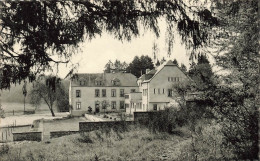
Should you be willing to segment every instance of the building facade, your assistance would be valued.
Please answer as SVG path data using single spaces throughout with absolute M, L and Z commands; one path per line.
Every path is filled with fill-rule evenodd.
M 86 113 L 91 109 L 92 112 L 122 112 L 131 113 L 139 111 L 156 111 L 165 109 L 165 107 L 176 104 L 173 94 L 173 85 L 190 79 L 181 69 L 170 60 L 152 70 L 148 70 L 138 79 L 130 73 L 108 73 L 86 74 L 77 74 L 75 78 L 71 80 L 70 85 L 70 96 L 69 96 L 71 108 L 71 114 L 74 116 L 80 116 L 85 113 Z
M 116 112 L 125 111 L 125 94 L 128 93 L 140 91 L 136 81 L 136 77 L 130 73 L 97 73 L 95 74 L 76 74 L 74 78 L 70 81 L 69 96 L 69 100 L 71 108 L 70 111 L 73 116 L 80 116 L 90 111 L 98 113 L 99 112 Z
M 137 109 L 132 105 L 136 105 L 134 104 L 130 104 L 129 107 L 129 111 L 127 108 L 126 110 L 127 112 L 132 113 L 136 111 L 156 111 L 165 109 L 165 107 L 174 105 L 177 106 L 177 104 L 174 98 L 173 85 L 185 81 L 190 80 L 190 78 L 175 64 L 170 60 L 169 60 L 160 66 L 155 69 L 151 70 L 146 70 L 146 73 L 144 74 L 139 78 L 138 77 L 137 83 L 139 87 L 139 91 L 141 92 L 140 98 L 139 98 L 132 99 L 135 101 L 139 101 L 137 100 L 141 99 L 142 105 L 136 110 L 130 110 L 130 109 Z M 134 103 L 136 102 L 131 101 Z M 128 97 L 131 98 L 131 96 Z

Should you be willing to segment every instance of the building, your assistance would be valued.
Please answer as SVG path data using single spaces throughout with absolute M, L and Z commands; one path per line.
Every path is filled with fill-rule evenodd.
M 80 116 L 85 113 L 87 113 L 89 109 L 92 109 L 92 112 L 116 112 L 125 111 L 125 94 L 127 93 L 136 92 L 140 90 L 137 84 L 136 77 L 130 73 L 97 73 L 95 74 L 76 74 L 74 78 L 70 81 L 69 96 L 69 100 L 71 107 L 70 113 L 74 116 Z
M 130 104 L 126 106 L 126 111 L 130 113 L 132 113 L 136 111 L 153 111 L 162 110 L 166 107 L 173 104 L 177 104 L 176 103 L 173 97 L 173 84 L 179 83 L 183 81 L 191 79 L 179 68 L 179 67 L 170 60 L 161 65 L 155 69 L 151 70 L 146 70 L 146 73 L 141 76 L 137 81 L 141 95 L 137 96 L 134 92 L 128 95 L 125 102 Z M 141 101 L 141 108 L 140 106 L 140 99 Z

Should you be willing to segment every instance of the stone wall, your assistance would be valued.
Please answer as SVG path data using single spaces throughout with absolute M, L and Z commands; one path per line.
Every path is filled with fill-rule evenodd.
M 24 132 L 22 133 L 13 133 L 13 141 L 22 141 L 26 140 L 29 141 L 41 141 L 42 133 L 43 132 Z
M 68 135 L 76 134 L 80 132 L 78 131 L 57 131 L 53 132 L 50 132 L 50 138 L 56 138 Z
M 87 132 L 96 130 L 100 130 L 115 129 L 122 129 L 129 125 L 133 125 L 134 123 L 134 121 L 103 121 L 101 122 L 79 122 L 79 131 L 82 132 Z

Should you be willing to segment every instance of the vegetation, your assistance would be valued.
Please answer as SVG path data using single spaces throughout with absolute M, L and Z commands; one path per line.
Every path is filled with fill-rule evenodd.
M 195 63 L 193 62 L 188 72 L 188 74 L 195 83 L 196 85 L 196 89 L 199 91 L 203 91 L 210 90 L 210 88 L 214 88 L 214 75 L 212 71 L 212 68 L 210 64 L 208 59 L 207 59 L 206 55 L 198 55 L 197 62 L 198 63 Z
M 109 61 L 105 66 L 105 71 L 103 72 L 107 73 L 116 72 L 114 73 L 121 72 L 125 72 L 127 67 L 128 67 L 128 64 L 125 62 L 120 62 L 120 61 L 116 59 L 114 63 L 112 63 L 109 59 Z
M 68 63 L 74 53 L 72 52 L 77 52 L 78 44 L 87 39 L 91 39 L 105 31 L 115 36 L 116 39 L 130 41 L 132 37 L 140 35 L 140 30 L 145 29 L 149 29 L 154 32 L 156 36 L 159 36 L 158 18 L 166 17 L 167 27 L 167 32 L 172 33 L 176 28 L 187 48 L 196 49 L 205 44 L 208 38 L 208 34 L 204 26 L 213 26 L 218 23 L 217 19 L 213 17 L 210 11 L 203 7 L 190 7 L 185 3 L 181 1 L 173 1 L 95 1 L 91 2 L 87 1 L 57 1 L 12 2 L 1 2 L 1 32 L 2 38 L 0 42 L 1 53 L 3 61 L 1 71 L 1 89 L 10 88 L 10 84 L 14 83 L 18 83 L 27 78 L 31 81 L 35 80 L 38 74 L 52 69 L 52 64 Z M 173 40 L 173 35 L 168 39 Z M 16 51 L 14 46 L 18 47 Z
M 52 115 L 53 116 L 55 116 L 53 108 L 54 106 L 54 102 L 57 101 L 57 107 L 58 105 L 60 111 L 68 111 L 69 106 L 68 99 L 68 92 L 65 91 L 64 88 L 63 84 L 61 84 L 61 79 L 54 76 L 40 76 L 36 82 L 34 83 L 34 87 L 31 91 L 30 93 L 31 103 L 32 104 L 36 107 L 38 107 L 41 103 L 42 100 L 47 104 L 49 108 Z
M 10 151 L 0 156 L 2 161 L 16 159 L 16 161 L 23 160 L 96 160 L 163 160 L 161 159 L 175 160 L 179 157 L 180 149 L 190 143 L 190 139 L 183 129 L 183 135 L 170 135 L 166 133 L 155 134 L 151 133 L 145 128 L 140 128 L 130 127 L 129 131 L 119 132 L 113 130 L 105 132 L 103 131 L 94 131 L 82 134 L 76 134 L 59 138 L 55 138 L 50 141 L 50 143 L 38 142 L 22 142 L 14 146 L 9 146 Z
M 127 68 L 127 72 L 131 73 L 137 77 L 138 78 L 142 75 L 140 74 L 145 74 L 147 68 L 148 69 L 153 69 L 154 67 L 152 60 L 149 56 L 145 55 L 147 56 L 142 55 L 141 57 L 135 56 L 133 60 L 129 65 Z
M 212 4 L 213 10 L 219 18 L 221 23 L 220 27 L 214 30 L 215 41 L 212 41 L 211 47 L 218 49 L 216 53 L 214 53 L 217 65 L 228 74 L 226 74 L 221 76 L 221 81 L 217 87 L 207 94 L 213 101 L 213 111 L 221 125 L 221 131 L 223 136 L 222 145 L 231 151 L 233 155 L 233 157 L 227 154 L 223 156 L 228 159 L 258 159 L 259 146 L 258 139 L 258 116 L 260 81 L 260 61 L 258 37 L 259 33 L 258 2 L 257 0 L 248 0 L 246 1 L 226 1 L 222 3 L 217 1 Z

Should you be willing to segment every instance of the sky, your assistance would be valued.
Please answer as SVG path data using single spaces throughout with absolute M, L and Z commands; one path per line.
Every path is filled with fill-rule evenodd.
M 126 41 L 122 41 L 115 39 L 113 35 L 103 32 L 102 35 L 92 39 L 91 41 L 87 40 L 81 44 L 79 49 L 77 53 L 72 57 L 72 62 L 80 64 L 79 65 L 76 72 L 81 73 L 100 73 L 104 71 L 104 67 L 109 60 L 113 62 L 117 59 L 123 62 L 130 63 L 135 56 L 147 55 L 153 58 L 153 51 L 152 49 L 154 42 L 158 45 L 158 57 L 160 61 L 163 57 L 167 60 L 176 58 L 180 65 L 182 63 L 189 67 L 189 55 L 186 54 L 185 46 L 181 44 L 179 39 L 177 35 L 175 40 L 173 49 L 170 57 L 167 57 L 167 48 L 165 38 L 166 25 L 164 21 L 160 19 L 159 23 L 160 31 L 160 37 L 158 38 L 150 31 L 141 31 L 140 36 L 136 38 L 132 38 L 130 42 Z M 63 79 L 69 71 L 69 66 L 59 65 L 59 71 L 58 75 Z

